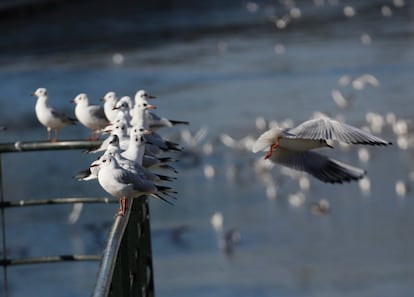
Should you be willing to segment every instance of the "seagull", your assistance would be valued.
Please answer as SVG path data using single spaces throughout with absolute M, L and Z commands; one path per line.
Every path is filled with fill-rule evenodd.
M 114 108 L 118 100 L 118 99 L 115 92 L 111 91 L 107 93 L 106 93 L 104 97 L 100 100 L 104 102 L 104 111 L 105 115 L 111 124 L 114 121 L 117 115 L 118 111 L 116 110 L 114 110 Z
M 59 129 L 64 127 L 68 125 L 72 125 L 76 123 L 76 119 L 71 118 L 57 111 L 51 107 L 47 103 L 48 99 L 47 88 L 39 88 L 31 95 L 37 97 L 37 100 L 35 108 L 36 115 L 40 123 L 47 128 L 48 136 L 48 140 L 54 142 L 58 141 L 58 135 Z M 55 138 L 52 139 L 52 129 L 56 130 L 55 131 Z
M 325 116 L 306 121 L 294 128 L 283 129 L 275 127 L 265 132 L 257 139 L 252 148 L 253 153 L 264 150 L 270 146 L 269 150 L 265 157 L 271 161 L 294 169 L 306 172 L 325 183 L 342 183 L 360 179 L 366 174 L 365 170 L 351 166 L 312 151 L 314 149 L 326 147 L 333 148 L 326 140 L 335 140 L 352 144 L 377 145 L 384 146 L 391 145 L 392 143 L 370 134 L 360 129 L 332 119 Z
M 146 121 L 148 124 L 148 128 L 154 131 L 159 129 L 163 127 L 171 127 L 175 125 L 189 125 L 188 121 L 171 120 L 164 117 L 161 117 L 150 111 L 146 109 L 145 113 Z M 136 110 L 139 105 L 141 104 L 145 107 L 149 105 L 147 99 L 152 99 L 157 97 L 148 94 L 145 90 L 140 90 L 136 92 L 134 99 L 135 103 L 133 114 L 133 119 L 132 125 L 140 124 L 140 122 L 134 118 L 139 117 L 139 111 Z M 138 115 L 135 114 L 138 113 Z M 152 108 L 147 108 L 150 109 Z
M 150 104 L 145 100 L 146 101 L 139 102 L 135 104 L 133 109 L 132 112 L 132 118 L 131 122 L 130 122 L 132 126 L 136 126 L 137 125 L 142 126 L 146 129 L 149 129 L 150 125 L 149 121 L 148 120 L 147 111 L 150 109 L 156 109 L 155 105 Z
M 131 118 L 130 109 L 131 111 L 132 102 L 131 98 L 128 96 L 122 96 L 124 97 L 120 98 L 113 108 L 113 112 L 114 111 L 118 112 L 114 119 L 114 120 L 110 122 L 114 124 L 121 121 L 126 121 L 126 122 L 130 127 Z
M 99 138 L 98 131 L 106 127 L 109 123 L 109 122 L 105 115 L 104 108 L 98 105 L 90 105 L 88 97 L 85 93 L 81 93 L 74 98 L 71 102 L 76 104 L 75 110 L 75 114 L 77 118 L 81 124 L 91 129 L 91 140 L 95 140 Z
M 175 177 L 171 177 L 163 175 L 152 173 L 148 168 L 143 167 L 143 163 L 145 147 L 145 140 L 143 135 L 150 132 L 146 130 L 142 131 L 141 129 L 137 130 L 131 130 L 130 141 L 128 149 L 121 153 L 120 152 L 120 157 L 127 161 L 131 162 L 132 166 L 140 168 L 144 173 L 147 178 L 154 182 L 168 181 L 172 181 L 176 179 Z
M 170 193 L 176 193 L 171 191 L 171 188 L 157 185 L 147 179 L 141 174 L 121 168 L 114 156 L 109 155 L 103 155 L 100 160 L 100 164 L 95 164 L 92 166 L 101 166 L 98 175 L 98 181 L 102 188 L 114 197 L 119 197 L 120 201 L 120 208 L 117 215 L 124 216 L 128 207 L 128 199 L 141 197 L 145 195 L 149 195 L 161 199 L 170 204 L 172 204 L 161 195 L 165 195 L 171 197 Z

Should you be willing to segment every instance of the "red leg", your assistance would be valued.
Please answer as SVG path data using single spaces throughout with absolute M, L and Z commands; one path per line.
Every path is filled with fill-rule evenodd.
M 279 138 L 276 143 L 271 145 L 269 150 L 267 154 L 265 155 L 264 159 L 268 159 L 272 156 L 272 152 L 273 150 L 278 148 L 279 146 Z
M 47 128 L 48 136 L 48 141 L 52 141 L 51 136 L 51 131 L 52 133 L 51 128 Z
M 128 198 L 125 197 L 121 197 L 119 201 L 120 203 L 120 207 L 118 211 L 118 215 L 120 216 L 124 216 L 128 208 Z
M 59 141 L 58 140 L 58 133 L 59 135 L 58 131 L 60 130 L 56 129 L 55 130 L 55 138 L 50 141 L 55 142 Z

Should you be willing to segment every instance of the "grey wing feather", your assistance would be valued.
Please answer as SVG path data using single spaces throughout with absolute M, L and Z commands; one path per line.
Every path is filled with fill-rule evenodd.
M 126 184 L 132 184 L 135 191 L 148 193 L 149 192 L 154 192 L 157 190 L 156 189 L 153 183 L 146 179 L 142 178 L 142 176 L 132 172 L 127 171 L 123 171 L 120 176 L 121 181 Z
M 106 117 L 104 110 L 105 109 L 101 106 L 96 105 L 92 105 L 89 110 L 93 116 L 103 120 L 105 120 L 109 122 Z
M 297 137 L 302 138 L 314 139 L 337 140 L 347 143 L 358 144 L 381 145 L 389 145 L 391 143 L 362 130 L 344 123 L 341 123 L 335 120 L 328 118 L 319 118 L 304 122 L 298 126 L 289 130 L 289 133 L 293 134 Z
M 53 108 L 51 108 L 51 112 L 53 116 L 57 117 L 64 122 L 71 123 L 71 124 L 75 124 L 77 121 L 76 119 L 72 118 L 69 117 Z
M 279 148 L 273 152 L 270 160 L 276 163 L 298 170 L 307 172 L 316 178 L 326 183 L 341 183 L 361 179 L 365 174 L 364 170 L 351 166 L 317 153 L 309 151 L 301 152 L 295 152 Z

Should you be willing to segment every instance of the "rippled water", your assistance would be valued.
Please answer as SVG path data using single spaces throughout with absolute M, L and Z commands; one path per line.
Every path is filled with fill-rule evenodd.
M 395 182 L 400 179 L 412 187 L 409 175 L 413 168 L 412 150 L 401 150 L 396 143 L 397 139 L 390 126 L 384 127 L 381 136 L 394 142 L 391 148 L 368 148 L 372 159 L 366 164 L 358 160 L 358 148 L 338 149 L 330 153 L 340 160 L 366 169 L 371 183 L 371 193 L 362 193 L 357 183 L 342 185 L 326 185 L 312 179 L 303 204 L 296 208 L 289 202 L 299 190 L 298 181 L 283 174 L 277 167 L 272 170 L 277 191 L 277 198 L 268 199 L 262 177 L 255 172 L 252 163 L 261 156 L 242 150 L 231 149 L 221 143 L 220 134 L 225 133 L 237 139 L 250 135 L 256 137 L 260 132 L 255 128 L 256 117 L 280 121 L 290 118 L 296 123 L 309 118 L 314 111 L 322 111 L 334 116 L 341 115 L 350 124 L 363 127 L 367 111 L 385 115 L 393 111 L 398 118 L 413 119 L 414 109 L 412 102 L 414 69 L 412 5 L 396 9 L 390 1 L 378 1 L 367 7 L 360 6 L 355 17 L 346 19 L 341 12 L 345 2 L 313 8 L 307 3 L 297 3 L 302 9 L 302 19 L 293 20 L 285 30 L 278 30 L 269 20 L 269 14 L 281 15 L 286 11 L 272 3 L 260 3 L 256 12 L 249 13 L 243 4 L 212 10 L 204 17 L 196 18 L 193 10 L 175 10 L 169 19 L 168 11 L 154 12 L 154 19 L 166 22 L 150 23 L 148 14 L 144 23 L 162 38 L 148 38 L 149 43 L 131 41 L 130 37 L 141 32 L 133 18 L 119 22 L 109 19 L 107 23 L 120 25 L 112 33 L 116 42 L 109 45 L 98 38 L 76 50 L 75 45 L 40 48 L 5 52 L 0 59 L 5 62 L 0 68 L 0 105 L 1 123 L 9 128 L 0 134 L 1 142 L 43 140 L 47 133 L 34 116 L 34 99 L 29 95 L 39 86 L 48 87 L 51 103 L 70 114 L 74 108 L 68 101 L 81 92 L 86 92 L 95 104 L 107 91 L 114 90 L 120 95 L 131 95 L 142 87 L 157 96 L 158 113 L 176 119 L 189 120 L 191 133 L 206 127 L 208 135 L 195 149 L 184 143 L 187 149 L 178 164 L 179 180 L 173 184 L 180 197 L 173 207 L 157 201 L 151 201 L 153 251 L 156 296 L 412 296 L 414 271 L 413 210 L 412 192 L 401 198 L 395 192 Z M 11 256 L 41 256 L 46 254 L 101 253 L 108 226 L 116 210 L 116 205 L 85 205 L 79 221 L 71 226 L 68 222 L 71 206 L 9 210 L 7 233 Z M 78 183 L 71 177 L 96 158 L 76 151 L 11 154 L 2 157 L 4 192 L 6 199 L 18 199 L 106 195 L 96 182 Z M 36 290 L 43 296 L 83 296 L 91 293 L 98 266 L 97 262 L 82 264 L 59 264 L 9 268 L 11 296 L 26 296 Z M 231 255 L 223 254 L 218 245 L 219 236 L 211 227 L 210 218 L 218 210 L 224 215 L 224 230 L 234 227 L 240 232 L 241 240 Z M 339 88 L 337 80 L 346 74 L 356 77 L 366 73 L 374 74 L 380 82 L 380 87 L 368 86 L 359 92 L 349 87 Z M 353 96 L 352 106 L 344 111 L 331 100 L 331 91 L 336 88 Z M 61 131 L 61 139 L 82 139 L 88 137 L 88 131 L 78 125 Z M 309 207 L 322 198 L 329 200 L 331 211 L 328 215 L 313 215 Z M 181 241 L 172 241 L 171 230 L 186 225 Z M 381 15 L 382 2 L 394 9 L 391 18 Z M 175 128 L 162 134 L 175 139 L 182 129 Z M 370 45 L 361 44 L 363 32 L 373 37 Z M 121 64 L 114 63 L 113 56 L 117 52 L 124 58 Z M 284 45 L 285 54 L 277 54 L 274 47 Z M 211 143 L 214 150 L 209 154 L 202 153 Z M 214 169 L 215 175 L 209 179 L 204 172 Z M 190 14 L 189 24 L 183 18 Z M 10 38 L 15 44 L 23 41 Z M 67 38 L 76 40 L 76 34 Z

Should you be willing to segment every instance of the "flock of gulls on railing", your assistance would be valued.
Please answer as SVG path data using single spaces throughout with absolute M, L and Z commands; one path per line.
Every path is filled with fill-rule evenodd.
M 146 91 L 141 90 L 136 93 L 134 103 L 128 95 L 118 99 L 114 92 L 109 92 L 103 97 L 104 105 L 91 105 L 86 94 L 82 92 L 71 101 L 76 104 L 75 111 L 76 119 L 71 118 L 57 111 L 47 104 L 48 96 L 46 88 L 39 88 L 32 94 L 38 98 L 35 109 L 38 120 L 47 128 L 49 141 L 58 141 L 58 130 L 64 127 L 73 124 L 77 121 L 91 130 L 91 140 L 96 140 L 103 132 L 107 135 L 102 144 L 89 152 L 103 154 L 85 170 L 76 175 L 79 180 L 90 180 L 97 179 L 104 190 L 113 196 L 120 199 L 120 207 L 117 215 L 125 216 L 129 199 L 149 195 L 170 203 L 168 198 L 175 198 L 176 192 L 170 187 L 161 184 L 165 182 L 172 181 L 177 177 L 157 173 L 161 171 L 175 174 L 176 170 L 169 164 L 176 160 L 164 154 L 173 151 L 181 151 L 181 147 L 176 143 L 163 139 L 156 131 L 161 128 L 182 124 L 188 125 L 187 121 L 175 121 L 160 117 L 151 111 L 156 107 L 147 101 L 155 97 L 148 95 Z M 55 136 L 51 137 L 54 129 Z

